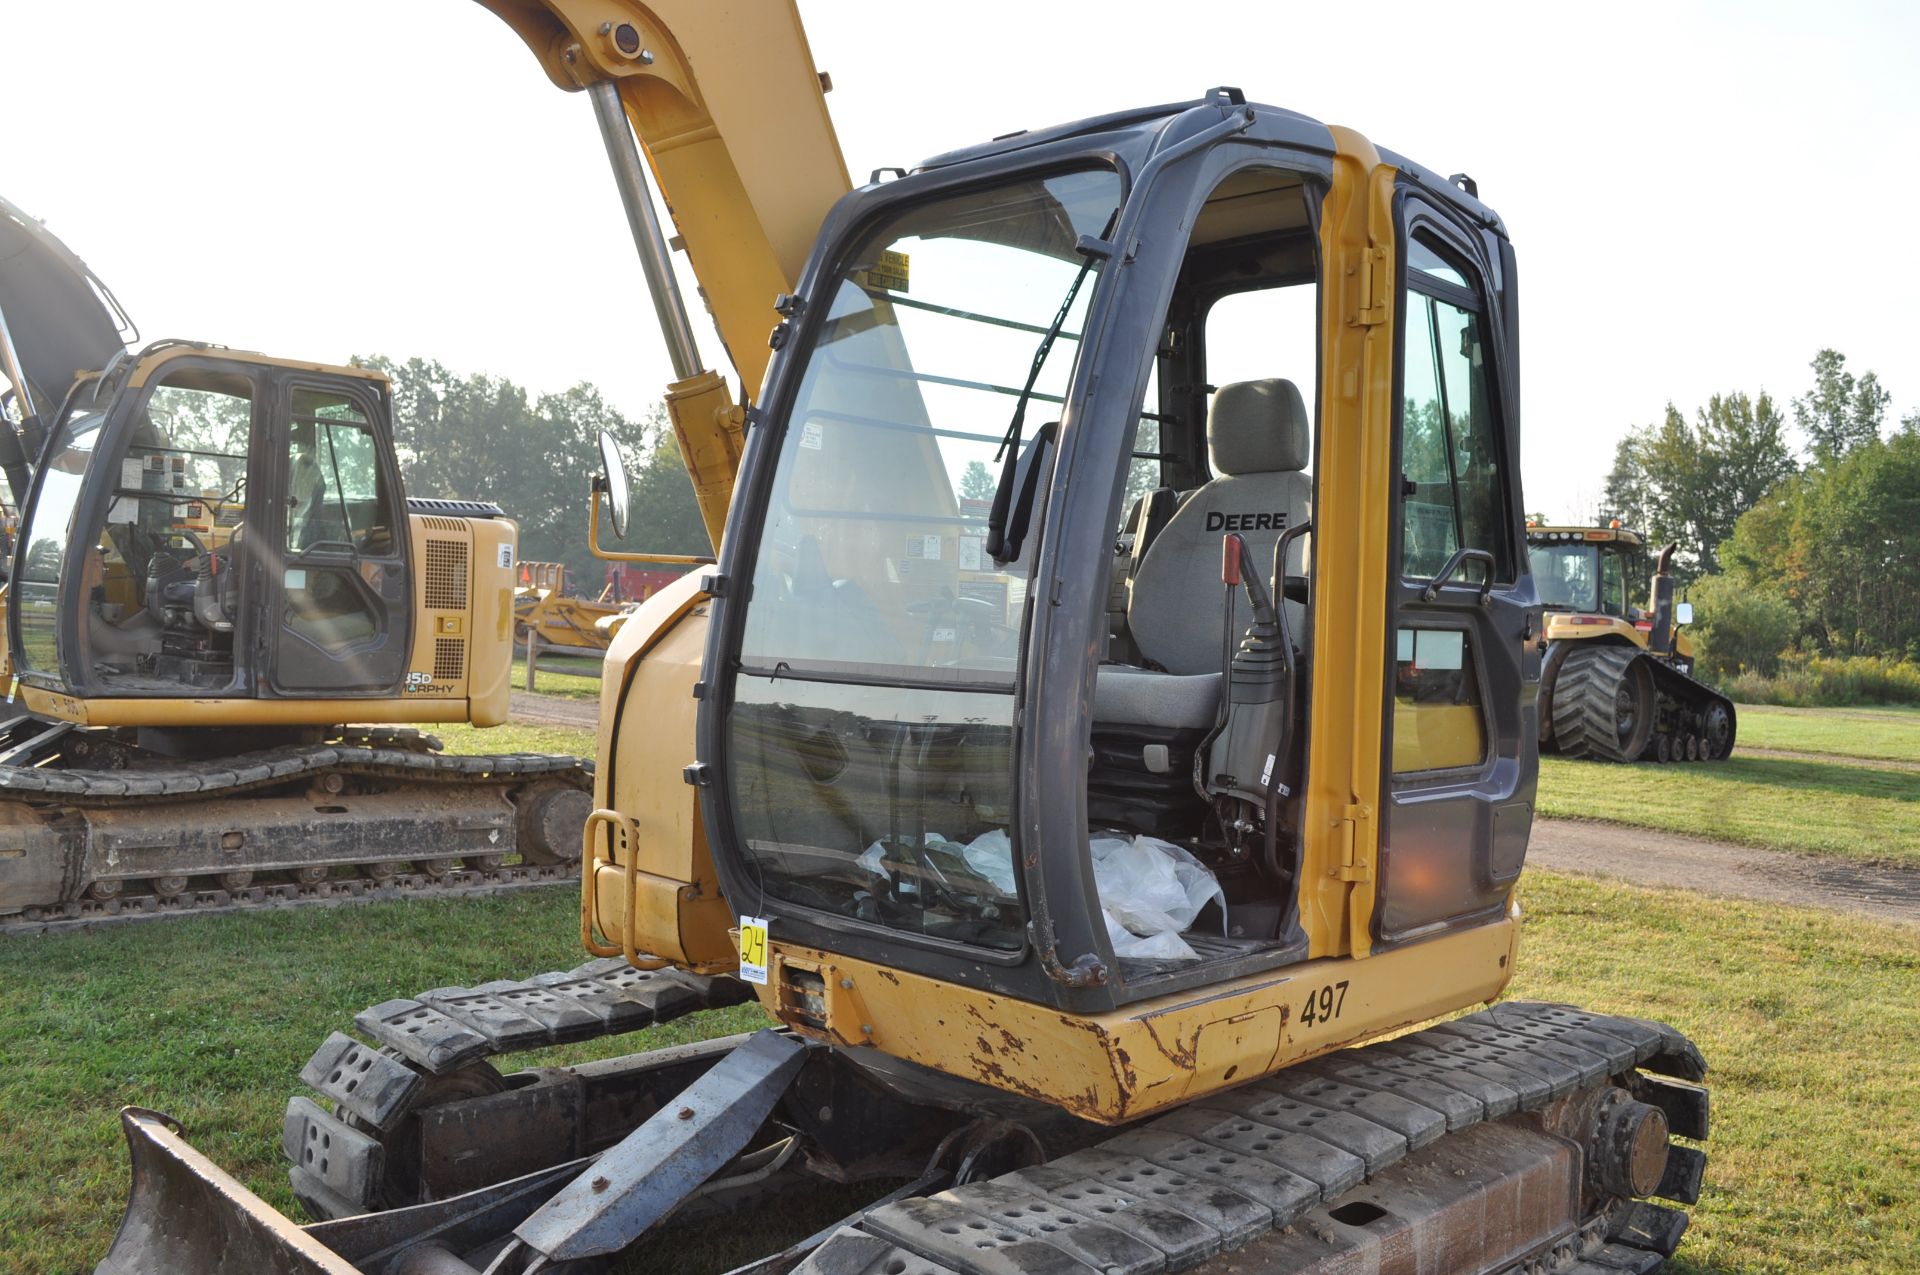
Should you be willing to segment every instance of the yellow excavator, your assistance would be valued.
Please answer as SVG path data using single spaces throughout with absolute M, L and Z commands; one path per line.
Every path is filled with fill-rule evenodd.
M 606 653 L 594 801 L 583 848 L 581 936 L 592 962 L 534 979 L 435 989 L 370 1007 L 313 1055 L 283 1130 L 294 1192 L 317 1221 L 296 1226 L 198 1153 L 165 1115 L 128 1108 L 132 1195 L 101 1271 L 460 1274 L 591 1270 L 633 1248 L 660 1270 L 656 1225 L 794 1214 L 825 1183 L 875 1185 L 852 1213 L 740 1269 L 818 1275 L 1136 1272 L 1614 1272 L 1654 1270 L 1679 1242 L 1699 1190 L 1709 1114 L 1701 1053 L 1671 1026 L 1557 1005 L 1494 1002 L 1512 977 L 1537 766 L 1541 615 L 1520 514 L 1516 258 L 1504 225 L 1465 176 L 1443 177 L 1344 129 L 1248 101 L 1236 88 L 994 139 L 847 188 L 818 77 L 792 4 L 489 0 L 559 85 L 594 105 L 679 376 L 668 398 L 719 559 L 642 604 Z M 493 1064 L 517 1049 L 615 1035 L 751 998 L 773 1022 L 753 1034 L 508 1075 Z M 699 362 L 645 178 L 651 166 L 744 387 L 739 398 Z M 623 531 L 627 494 L 621 458 L 608 442 L 592 505 Z
M 1665 546 L 1649 569 L 1644 539 L 1613 518 L 1605 527 L 1561 526 L 1529 521 L 1526 533 L 1532 573 L 1546 613 L 1540 713 L 1541 748 L 1568 756 L 1616 762 L 1725 760 L 1732 752 L 1738 725 L 1732 700 L 1694 677 L 1694 648 L 1683 627 L 1692 622 L 1691 603 L 1675 600 L 1670 565 L 1677 545 Z M 1632 590 L 1651 576 L 1645 609 L 1632 605 Z
M 393 449 L 390 387 L 382 374 L 175 340 L 131 349 L 119 304 L 77 256 L 28 214 L 0 199 L 0 366 L 11 411 L 0 412 L 0 466 L 20 515 L 4 591 L 6 712 L 0 715 L 0 928 L 15 929 L 404 892 L 490 890 L 566 879 L 589 804 L 590 768 L 578 758 L 515 754 L 454 758 L 414 725 L 506 721 L 517 528 L 498 508 L 482 502 L 408 498 Z

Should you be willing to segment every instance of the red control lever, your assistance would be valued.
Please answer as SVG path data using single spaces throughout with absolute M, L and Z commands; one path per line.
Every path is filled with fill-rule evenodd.
M 1228 534 L 1223 537 L 1222 543 L 1223 551 L 1221 573 L 1223 584 L 1232 587 L 1238 587 L 1242 580 L 1242 559 L 1245 549 L 1244 538 L 1238 534 Z

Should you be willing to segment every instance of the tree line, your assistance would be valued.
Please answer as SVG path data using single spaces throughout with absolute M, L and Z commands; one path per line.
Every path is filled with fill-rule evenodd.
M 415 358 L 402 362 L 378 355 L 354 359 L 355 364 L 382 372 L 392 381 L 395 442 L 407 491 L 413 496 L 493 501 L 519 524 L 519 555 L 524 559 L 566 563 L 571 587 L 582 595 L 599 593 L 605 568 L 586 548 L 590 482 L 600 465 L 597 435 L 604 428 L 618 441 L 630 469 L 631 511 L 626 547 L 666 553 L 702 554 L 712 552 L 678 448 L 661 406 L 638 418 L 625 415 L 608 403 L 596 387 L 583 382 L 561 393 L 535 394 L 503 377 L 457 373 L 434 361 Z M 610 536 L 603 520 L 603 545 Z
M 1875 372 L 1852 373 L 1843 353 L 1825 348 L 1811 361 L 1812 386 L 1783 409 L 1767 392 L 1716 394 L 1690 418 L 1670 403 L 1661 421 L 1634 429 L 1618 445 L 1603 499 L 1606 513 L 1664 543 L 1677 542 L 1676 568 L 1697 606 L 1710 669 L 1723 675 L 1747 670 L 1770 676 L 1784 653 L 1920 661 L 1920 411 L 1887 428 L 1890 397 Z M 1789 418 L 1800 436 L 1798 448 L 1788 433 Z

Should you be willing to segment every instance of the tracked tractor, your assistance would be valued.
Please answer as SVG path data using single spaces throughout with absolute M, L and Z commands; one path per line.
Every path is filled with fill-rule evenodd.
M 1693 645 L 1682 630 L 1692 619 L 1691 604 L 1674 600 L 1670 565 L 1676 545 L 1666 545 L 1650 568 L 1643 538 L 1614 519 L 1605 527 L 1528 525 L 1526 535 L 1531 566 L 1546 614 L 1542 638 L 1546 644 L 1540 696 L 1541 748 L 1567 756 L 1619 762 L 1724 760 L 1732 752 L 1737 714 L 1731 700 L 1694 677 Z M 1645 607 L 1633 605 L 1634 590 L 1651 577 Z
M 1472 185 L 1232 88 L 995 139 L 847 189 L 822 90 L 792 6 L 527 2 L 493 3 L 558 84 L 587 94 L 608 147 L 680 377 L 668 400 L 720 558 L 644 602 L 608 649 L 579 921 L 589 963 L 550 975 L 430 990 L 373 1005 L 311 1058 L 283 1129 L 294 1192 L 317 1221 L 298 1227 L 211 1164 L 160 1114 L 124 1113 L 135 1165 L 129 1213 L 101 1270 L 463 1274 L 580 1270 L 634 1248 L 649 1269 L 684 1269 L 661 1224 L 804 1216 L 825 1183 L 869 1185 L 857 1209 L 805 1226 L 742 1269 L 847 1274 L 1650 1271 L 1676 1246 L 1700 1186 L 1708 1111 L 1701 1054 L 1673 1027 L 1553 1005 L 1494 1002 L 1513 974 L 1537 768 L 1540 609 L 1519 511 L 1516 257 L 1504 225 Z M 770 1025 L 749 1035 L 506 1075 L 514 1050 L 606 1037 L 749 999 Z M 700 365 L 645 181 L 651 162 L 750 401 Z M 593 501 L 624 526 L 625 471 L 611 447 Z
M 391 438 L 391 387 L 379 373 L 174 340 L 132 348 L 119 306 L 75 254 L 23 211 L 0 200 L 0 367 L 12 411 L 0 419 L 0 466 L 20 513 L 5 591 L 6 710 L 0 714 L 0 929 L 389 894 L 487 890 L 566 879 L 589 804 L 589 766 L 579 758 L 536 755 L 448 756 L 419 725 L 504 722 L 507 710 L 516 525 L 488 502 L 409 498 Z

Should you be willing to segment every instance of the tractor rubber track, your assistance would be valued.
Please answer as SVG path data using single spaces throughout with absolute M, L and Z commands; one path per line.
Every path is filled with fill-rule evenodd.
M 796 1269 L 809 1275 L 1084 1275 L 1101 1272 L 1182 1270 L 1270 1235 L 1332 1239 L 1342 1197 L 1415 1152 L 1455 1146 L 1460 1164 L 1471 1166 L 1475 1139 L 1498 1138 L 1506 1117 L 1537 1112 L 1610 1079 L 1666 1113 L 1672 1133 L 1696 1141 L 1708 1134 L 1704 1057 L 1687 1038 L 1661 1022 L 1593 1014 L 1565 1005 L 1508 1003 L 1401 1037 L 1321 1056 L 1248 1086 L 1218 1093 L 1044 1164 L 873 1209 L 833 1234 Z M 737 979 L 635 969 L 617 957 L 526 980 L 437 989 L 368 1008 L 354 1022 L 370 1043 L 333 1033 L 302 1070 L 302 1079 L 330 1104 L 294 1097 L 282 1133 L 294 1192 L 320 1216 L 338 1217 L 379 1209 L 387 1139 L 425 1099 L 431 1081 L 509 1051 L 620 1034 L 753 997 Z M 1509 1269 L 1579 1275 L 1653 1271 L 1674 1251 L 1688 1223 L 1685 1213 L 1651 1203 L 1616 1199 L 1565 1240 Z M 1655 1196 L 1685 1205 L 1697 1201 L 1706 1159 L 1702 1150 L 1675 1144 Z
M 1553 733 L 1556 746 L 1566 755 L 1619 762 L 1636 760 L 1640 748 L 1630 757 L 1623 751 L 1616 725 L 1616 696 L 1632 665 L 1646 657 L 1634 646 L 1577 646 L 1561 661 L 1552 692 Z
M 1617 762 L 1723 760 L 1732 753 L 1736 730 L 1736 710 L 1731 700 L 1668 663 L 1632 646 L 1581 644 L 1566 652 L 1556 665 L 1550 699 L 1553 745 L 1565 756 Z M 1645 716 L 1636 733 L 1644 738 L 1638 748 L 1622 743 L 1616 716 L 1617 697 L 1624 682 L 1637 674 L 1650 678 L 1651 693 L 1641 710 Z M 1709 720 L 1718 715 L 1724 723 L 1724 733 L 1715 740 Z
M 1726 760 L 1732 753 L 1737 732 L 1737 711 L 1731 700 L 1700 681 L 1660 660 L 1650 660 L 1656 692 L 1664 701 L 1655 734 L 1641 758 L 1654 759 L 1663 734 L 1667 737 L 1669 755 L 1658 760 Z M 1679 756 L 1672 747 L 1674 731 L 1665 729 L 1672 714 L 1671 705 L 1689 718 L 1700 723 L 1700 730 L 1686 732 L 1699 741 L 1698 755 Z M 1724 714 L 1725 738 L 1716 742 L 1708 738 L 1707 719 L 1715 709 Z

